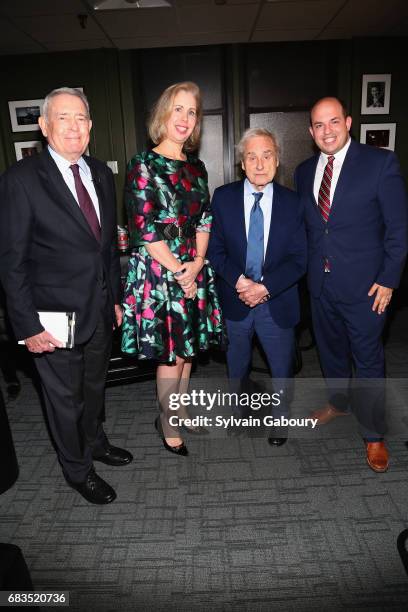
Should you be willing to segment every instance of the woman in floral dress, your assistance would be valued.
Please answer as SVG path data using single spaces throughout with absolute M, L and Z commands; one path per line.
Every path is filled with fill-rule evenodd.
M 133 249 L 125 291 L 122 350 L 141 359 L 154 359 L 158 361 L 157 374 L 158 399 L 161 409 L 161 419 L 156 419 L 156 426 L 167 450 L 182 455 L 188 454 L 178 430 L 168 426 L 168 397 L 170 393 L 182 393 L 187 391 L 191 371 L 192 361 L 198 350 L 207 350 L 211 344 L 224 344 L 224 331 L 213 271 L 205 259 L 211 225 L 206 169 L 203 163 L 190 152 L 198 148 L 202 114 L 201 95 L 197 85 L 190 82 L 174 84 L 165 90 L 154 107 L 149 124 L 149 135 L 156 146 L 151 150 L 135 156 L 129 163 L 127 177 L 126 200 L 131 245 Z

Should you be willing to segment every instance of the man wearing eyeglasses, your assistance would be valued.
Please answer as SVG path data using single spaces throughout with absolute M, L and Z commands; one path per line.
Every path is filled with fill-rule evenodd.
M 242 382 L 246 380 L 249 374 L 254 333 L 258 337 L 266 356 L 273 378 L 281 380 L 280 390 L 293 375 L 294 345 L 294 328 L 299 320 L 299 304 L 297 282 L 304 275 L 306 268 L 306 243 L 302 212 L 298 197 L 295 193 L 275 182 L 274 177 L 279 164 L 279 156 L 277 143 L 272 133 L 265 129 L 254 128 L 246 130 L 238 146 L 241 164 L 247 178 L 216 189 L 212 201 L 213 222 L 209 248 L 209 258 L 218 276 L 217 285 L 226 322 L 229 342 L 227 353 L 228 378 Z M 282 435 L 268 437 L 269 444 L 281 446 L 288 437 Z M 288 412 L 284 400 L 280 407 L 282 414 Z

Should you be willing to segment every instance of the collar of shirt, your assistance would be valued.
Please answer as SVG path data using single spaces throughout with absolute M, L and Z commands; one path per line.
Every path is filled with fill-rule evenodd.
M 89 167 L 82 156 L 75 162 L 72 162 L 66 159 L 55 151 L 49 144 L 48 146 L 48 150 L 51 156 L 55 162 L 58 168 L 63 175 L 66 176 L 68 171 L 71 176 L 73 176 L 70 167 L 73 163 L 77 163 L 81 171 L 91 180 L 91 172 Z
M 335 159 L 334 160 L 334 167 L 341 167 L 343 163 L 348 150 L 351 143 L 351 139 L 350 136 L 347 142 L 338 152 L 334 154 Z M 321 152 L 319 162 L 324 168 L 327 164 L 329 155 L 325 153 Z
M 55 162 L 65 182 L 77 203 L 79 204 L 75 184 L 74 176 L 70 168 L 73 162 L 71 162 L 57 153 L 48 144 L 48 151 Z M 98 198 L 93 181 L 91 170 L 83 157 L 81 156 L 76 163 L 77 163 L 80 169 L 80 177 L 94 205 L 99 222 L 100 222 L 100 211 Z
M 263 211 L 272 206 L 273 192 L 273 182 L 269 182 L 261 192 L 265 195 L 260 199 L 260 205 Z M 246 177 L 244 184 L 244 199 L 250 198 L 251 202 L 251 209 L 254 202 L 254 198 L 253 193 L 259 192 L 250 182 Z
M 332 203 L 343 163 L 351 143 L 350 137 L 347 142 L 334 156 L 333 171 L 330 192 L 330 203 Z M 316 169 L 313 191 L 317 206 L 319 192 L 325 168 L 328 161 L 328 155 L 322 152 L 321 151 Z

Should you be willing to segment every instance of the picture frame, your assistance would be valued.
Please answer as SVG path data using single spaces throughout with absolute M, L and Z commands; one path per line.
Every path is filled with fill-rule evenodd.
M 35 155 L 41 152 L 43 148 L 43 143 L 38 140 L 34 141 L 26 141 L 14 142 L 15 151 L 16 155 L 16 160 L 18 161 L 26 157 L 30 156 Z
M 394 151 L 395 149 L 396 127 L 396 123 L 384 123 L 382 124 L 378 123 L 376 124 L 361 124 L 360 133 L 360 143 L 366 144 Z
M 38 119 L 42 111 L 43 99 L 39 99 L 35 100 L 8 101 L 12 131 L 15 132 L 36 131 L 40 129 L 38 123 Z
M 389 114 L 390 104 L 391 80 L 391 74 L 364 74 L 362 78 L 361 114 L 380 114 L 384 115 Z

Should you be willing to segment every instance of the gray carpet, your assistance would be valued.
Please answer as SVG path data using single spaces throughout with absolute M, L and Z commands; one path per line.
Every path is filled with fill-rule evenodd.
M 106 507 L 91 506 L 65 484 L 43 420 L 39 402 L 29 379 L 24 377 L 21 396 L 7 406 L 20 466 L 20 478 L 14 487 L 0 497 L 0 540 L 21 546 L 37 590 L 70 590 L 70 610 L 107 612 L 123 610 L 152 611 L 269 611 L 406 610 L 408 606 L 408 581 L 396 548 L 397 535 L 408 526 L 408 451 L 403 443 L 408 437 L 404 429 L 392 435 L 389 443 L 392 459 L 388 473 L 376 474 L 367 467 L 363 445 L 350 416 L 341 424 L 334 423 L 330 433 L 317 433 L 291 438 L 283 448 L 272 449 L 263 438 L 188 437 L 189 458 L 174 457 L 163 449 L 152 424 L 156 413 L 153 381 L 108 388 L 107 393 L 107 429 L 112 443 L 126 447 L 134 453 L 134 463 L 124 468 L 110 468 L 99 463 L 96 470 L 117 489 L 118 499 Z M 388 375 L 400 385 L 399 409 L 405 409 L 404 380 L 408 378 L 408 309 L 403 309 L 394 320 L 387 346 Z M 298 378 L 319 377 L 316 351 L 303 352 L 303 368 Z M 214 361 L 198 367 L 195 378 L 222 376 L 223 366 Z M 256 373 L 254 380 L 264 380 L 267 376 Z M 262 365 L 259 355 L 255 355 L 255 365 Z

